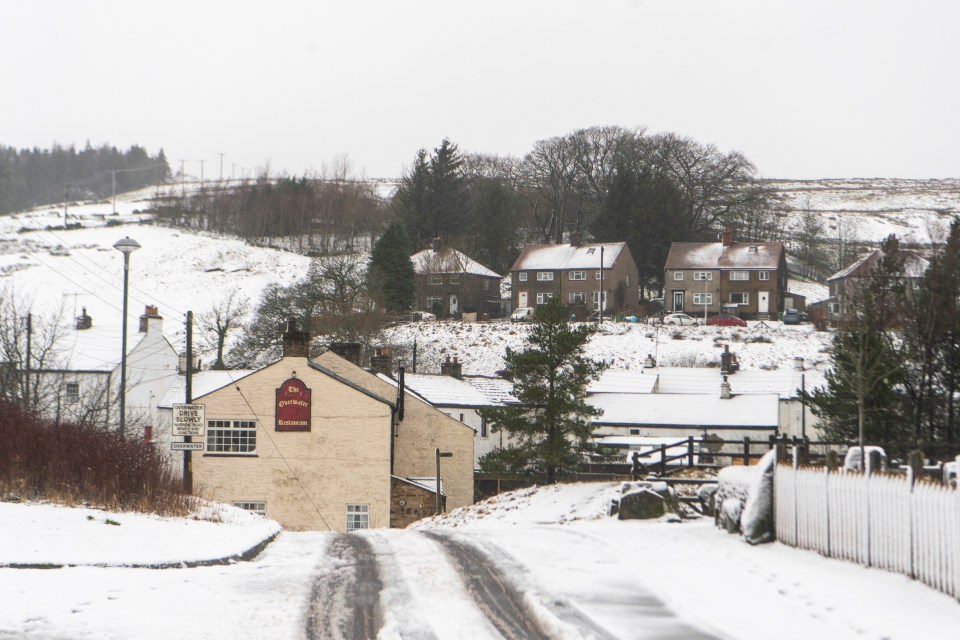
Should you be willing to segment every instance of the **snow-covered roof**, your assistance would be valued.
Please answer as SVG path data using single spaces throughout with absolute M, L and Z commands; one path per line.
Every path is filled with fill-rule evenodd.
M 465 407 L 475 407 L 488 406 L 492 404 L 487 396 L 480 391 L 464 381 L 447 375 L 405 374 L 404 381 L 406 387 L 426 400 L 431 404 L 438 407 L 450 406 Z
M 722 242 L 699 243 L 689 242 L 673 242 L 665 264 L 665 269 L 693 269 L 697 268 L 710 269 L 762 269 L 777 270 L 784 251 L 783 242 L 735 242 L 725 247 Z
M 642 425 L 662 427 L 735 428 L 777 429 L 779 420 L 779 397 L 775 394 L 740 395 L 727 399 L 720 398 L 719 389 L 713 394 L 634 394 L 610 393 L 588 396 L 586 400 L 590 405 L 603 410 L 603 414 L 593 419 L 594 426 Z
M 877 249 L 851 265 L 839 271 L 828 278 L 828 282 L 849 277 L 865 277 L 872 273 L 883 254 L 883 250 Z M 918 279 L 923 277 L 930 265 L 929 261 L 911 250 L 900 250 L 899 252 L 903 259 L 903 267 L 901 275 L 905 277 Z
M 99 327 L 95 324 L 92 328 L 80 330 L 72 328 L 64 332 L 56 343 L 54 351 L 60 360 L 53 368 L 74 371 L 112 372 L 120 365 L 122 348 L 121 331 L 112 326 Z M 144 338 L 145 334 L 139 332 L 136 323 L 128 323 L 127 348 L 129 354 Z M 132 366 L 128 359 L 128 367 Z
M 555 269 L 559 270 L 576 269 L 595 269 L 600 268 L 601 247 L 603 248 L 603 269 L 611 269 L 626 246 L 622 241 L 618 243 L 598 243 L 574 245 L 568 244 L 558 244 L 546 245 L 532 244 L 526 245 L 512 267 L 511 271 L 537 269 Z
M 230 384 L 256 371 L 254 370 L 214 370 L 195 372 L 192 377 L 191 386 L 192 397 L 198 398 Z M 176 403 L 183 403 L 185 400 L 186 380 L 185 376 L 178 376 L 176 380 L 158 402 L 158 408 L 171 408 Z
M 462 380 L 484 394 L 492 405 L 499 405 L 514 404 L 519 402 L 513 394 L 513 382 L 499 377 L 479 376 L 465 376 Z
M 588 394 L 711 394 L 718 394 L 722 380 L 719 367 L 658 367 L 648 369 L 608 370 L 588 386 Z M 758 369 L 754 370 L 742 370 L 727 376 L 732 392 L 741 395 L 776 394 L 782 399 L 796 398 L 798 389 L 803 386 L 808 390 L 826 384 L 823 373 L 813 369 L 777 369 L 771 370 Z
M 488 277 L 500 278 L 502 276 L 462 253 L 452 248 L 446 248 L 438 252 L 431 249 L 422 250 L 411 257 L 416 274 L 464 273 Z

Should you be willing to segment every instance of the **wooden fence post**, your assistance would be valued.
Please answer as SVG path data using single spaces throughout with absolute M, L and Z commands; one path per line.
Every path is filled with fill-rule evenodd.
M 693 469 L 694 463 L 694 440 L 693 436 L 688 436 L 688 466 Z
M 660 461 L 660 475 L 662 476 L 666 475 L 667 452 L 667 448 L 665 444 L 661 444 L 660 447 L 661 460 Z
M 750 440 L 748 435 L 743 438 L 743 462 L 744 466 L 750 466 Z

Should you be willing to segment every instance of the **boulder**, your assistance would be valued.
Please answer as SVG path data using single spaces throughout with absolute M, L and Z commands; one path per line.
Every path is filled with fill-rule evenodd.
M 665 497 L 650 488 L 639 488 L 621 496 L 618 512 L 619 520 L 642 519 L 651 519 L 661 517 L 667 513 L 667 501 Z

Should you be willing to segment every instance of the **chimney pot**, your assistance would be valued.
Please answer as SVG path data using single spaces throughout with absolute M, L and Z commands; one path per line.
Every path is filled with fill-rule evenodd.
M 722 233 L 722 246 L 727 247 L 731 246 L 732 244 L 733 233 L 731 228 L 725 227 Z
M 287 323 L 287 331 L 282 335 L 283 343 L 283 357 L 298 357 L 309 358 L 309 345 L 311 338 L 309 331 L 299 331 L 297 327 L 297 320 L 293 317 L 289 317 Z

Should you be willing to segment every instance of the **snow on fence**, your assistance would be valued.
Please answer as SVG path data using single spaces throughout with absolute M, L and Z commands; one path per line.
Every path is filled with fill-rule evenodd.
M 904 574 L 960 600 L 960 489 L 925 481 L 912 482 L 910 476 L 876 473 L 872 474 L 831 472 L 826 468 L 794 468 L 790 465 L 777 465 L 775 480 L 775 522 L 778 542 L 792 546 L 816 551 L 824 555 Z

